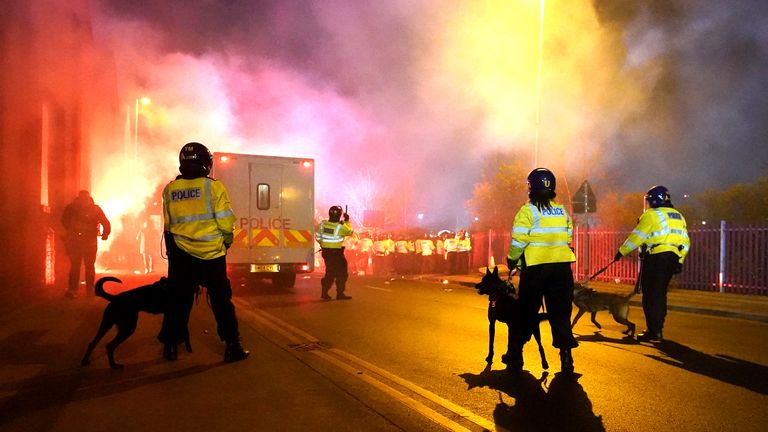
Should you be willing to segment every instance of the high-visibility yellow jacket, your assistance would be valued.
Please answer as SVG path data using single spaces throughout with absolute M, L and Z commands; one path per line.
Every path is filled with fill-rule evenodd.
M 457 248 L 459 252 L 469 251 L 472 249 L 471 246 L 471 241 L 470 237 L 466 237 L 458 240 Z
M 349 222 L 334 222 L 327 220 L 323 220 L 317 227 L 315 233 L 315 238 L 322 248 L 331 249 L 339 249 L 344 246 L 344 238 L 349 235 L 353 234 L 353 230 Z
M 622 255 L 626 255 L 637 248 L 646 245 L 649 254 L 656 254 L 664 252 L 675 252 L 678 256 L 682 265 L 690 249 L 690 240 L 688 234 L 686 222 L 682 214 L 672 207 L 659 207 L 646 210 L 641 216 L 635 228 L 618 250 Z
M 552 207 L 549 209 L 543 208 L 541 212 L 536 206 L 530 203 L 524 204 L 515 216 L 511 242 L 507 257 L 518 261 L 524 254 L 525 266 L 531 266 L 549 263 L 575 262 L 575 255 L 570 246 L 573 234 L 573 226 L 572 221 L 563 205 L 552 202 Z
M 457 252 L 458 250 L 459 245 L 459 241 L 456 237 L 452 237 L 450 238 L 446 238 L 444 242 L 444 246 L 445 252 Z
M 191 179 L 178 178 L 172 181 L 164 188 L 163 195 L 164 229 L 172 234 L 176 244 L 183 251 L 195 257 L 207 260 L 217 258 L 226 254 L 227 246 L 232 244 L 235 218 L 225 186 L 219 181 L 206 177 Z

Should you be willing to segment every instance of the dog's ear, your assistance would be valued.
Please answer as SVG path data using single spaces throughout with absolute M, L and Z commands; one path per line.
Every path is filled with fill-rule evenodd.
M 493 274 L 494 276 L 498 276 L 498 268 L 496 265 L 493 270 Z
M 488 268 L 490 267 L 486 267 L 486 275 L 490 275 L 491 273 L 490 269 Z

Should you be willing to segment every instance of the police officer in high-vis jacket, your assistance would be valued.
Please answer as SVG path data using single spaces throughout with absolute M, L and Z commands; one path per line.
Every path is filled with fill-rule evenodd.
M 647 330 L 638 335 L 637 340 L 657 343 L 663 340 L 663 329 L 667 308 L 667 289 L 672 276 L 682 270 L 682 265 L 690 249 L 690 242 L 685 219 L 682 214 L 673 207 L 668 189 L 658 184 L 647 191 L 645 199 L 649 207 L 641 216 L 635 228 L 619 249 L 614 258 L 617 261 L 635 249 L 640 248 L 643 254 L 641 267 L 640 284 L 643 293 L 642 302 L 647 326 Z
M 164 344 L 164 357 L 169 360 L 177 359 L 177 345 L 184 340 L 195 293 L 199 285 L 206 288 L 212 310 L 217 323 L 217 335 L 226 343 L 224 361 L 231 362 L 246 359 L 249 354 L 240 344 L 238 323 L 232 301 L 232 291 L 226 270 L 226 253 L 232 243 L 235 218 L 225 185 L 209 176 L 213 163 L 211 152 L 202 144 L 192 141 L 182 147 L 179 157 L 181 174 L 167 185 L 163 191 L 164 236 L 168 254 L 168 275 L 171 292 L 171 307 L 165 312 L 159 340 Z
M 347 300 L 352 298 L 345 294 L 345 285 L 348 278 L 348 264 L 344 254 L 344 238 L 354 233 L 349 220 L 349 215 L 343 212 L 341 206 L 334 206 L 329 209 L 329 219 L 321 221 L 315 232 L 315 237 L 321 248 L 321 253 L 325 263 L 326 272 L 321 281 L 321 299 L 326 300 L 331 300 L 329 291 L 335 280 L 336 286 L 336 300 Z
M 538 311 L 544 297 L 553 338 L 553 347 L 560 349 L 561 371 L 573 373 L 574 367 L 571 349 L 579 346 L 571 331 L 570 321 L 573 297 L 573 276 L 571 264 L 576 258 L 570 246 L 573 233 L 572 221 L 564 206 L 554 201 L 556 182 L 554 174 L 546 168 L 537 168 L 527 176 L 529 201 L 516 213 L 507 260 L 510 270 L 520 263 L 519 300 L 523 311 L 510 329 L 510 345 L 507 353 L 502 359 L 511 370 L 521 370 L 523 366 L 522 348 L 532 335 L 532 326 L 538 326 Z

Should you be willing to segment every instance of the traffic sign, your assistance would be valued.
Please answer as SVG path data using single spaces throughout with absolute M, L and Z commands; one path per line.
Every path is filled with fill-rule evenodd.
M 596 212 L 596 197 L 592 189 L 587 180 L 585 180 L 572 198 L 573 211 L 575 214 L 592 213 Z

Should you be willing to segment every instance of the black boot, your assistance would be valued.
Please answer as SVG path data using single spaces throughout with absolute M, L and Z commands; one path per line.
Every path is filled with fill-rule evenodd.
M 561 367 L 561 371 L 567 373 L 574 373 L 574 361 L 572 356 L 571 349 L 561 349 L 560 352 Z
M 224 355 L 224 362 L 234 362 L 246 359 L 249 355 L 249 351 L 244 350 L 239 341 L 235 341 L 231 342 L 227 342 Z
M 661 331 L 655 332 L 649 330 L 645 330 L 637 336 L 637 341 L 648 342 L 659 342 L 663 341 L 663 336 Z
M 170 361 L 174 361 L 177 360 L 178 356 L 178 351 L 177 344 L 171 344 L 167 343 L 165 344 L 164 345 L 163 356 L 166 360 Z
M 514 352 L 510 353 L 503 354 L 501 357 L 501 361 L 507 365 L 507 371 L 512 372 L 518 372 L 522 371 L 524 365 L 524 361 L 523 357 L 522 350 L 515 350 Z

